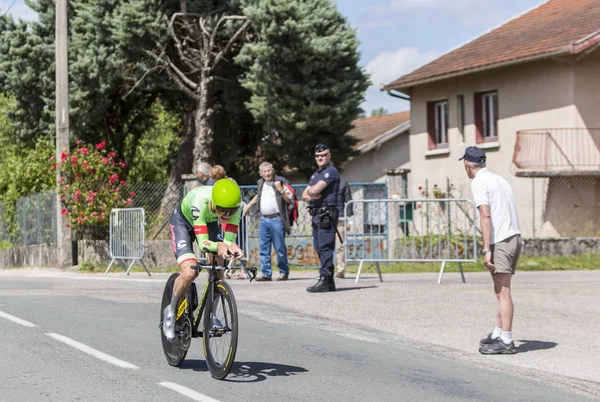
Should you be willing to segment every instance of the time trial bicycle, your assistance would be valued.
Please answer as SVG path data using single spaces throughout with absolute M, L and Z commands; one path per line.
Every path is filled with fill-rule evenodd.
M 219 277 L 219 272 L 230 269 L 225 262 L 223 267 L 217 263 L 217 253 L 207 252 L 211 257 L 211 265 L 198 265 L 190 267 L 199 274 L 203 269 L 208 271 L 208 279 L 200 300 L 195 282 L 192 282 L 184 297 L 177 304 L 175 324 L 175 337 L 172 341 L 165 337 L 162 329 L 165 307 L 170 304 L 175 280 L 181 273 L 175 273 L 170 276 L 165 286 L 161 304 L 159 329 L 160 329 L 163 351 L 169 365 L 179 367 L 184 360 L 191 345 L 192 338 L 202 337 L 203 341 L 203 347 L 206 363 L 213 378 L 221 380 L 228 375 L 233 365 L 236 353 L 238 340 L 238 314 L 234 295 L 230 285 Z M 246 271 L 250 273 L 250 282 L 256 278 L 257 267 L 245 267 Z M 202 326 L 200 331 L 199 329 L 202 316 Z

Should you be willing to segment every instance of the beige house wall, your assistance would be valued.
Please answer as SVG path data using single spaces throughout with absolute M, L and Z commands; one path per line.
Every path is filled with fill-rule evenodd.
M 400 167 L 406 167 L 410 160 L 409 138 L 409 134 L 405 132 L 381 144 L 377 147 L 355 157 L 345 164 L 342 171 L 342 175 L 347 182 L 368 182 L 381 181 L 384 175 L 383 169 L 394 169 Z
M 409 195 L 414 198 L 420 198 L 419 185 L 424 187 L 427 181 L 430 188 L 435 184 L 445 190 L 447 177 L 456 189 L 455 196 L 461 195 L 471 199 L 470 182 L 465 173 L 462 162 L 458 161 L 467 146 L 476 145 L 473 102 L 475 93 L 496 90 L 498 94 L 498 144 L 480 144 L 487 152 L 489 169 L 507 179 L 513 187 L 518 207 L 521 229 L 525 236 L 570 236 L 563 223 L 555 221 L 560 215 L 553 211 L 573 204 L 574 200 L 566 197 L 558 204 L 554 201 L 547 203 L 547 199 L 550 180 L 543 178 L 534 179 L 516 177 L 513 172 L 512 160 L 517 131 L 527 129 L 587 127 L 594 125 L 600 127 L 600 113 L 596 113 L 600 104 L 600 80 L 597 73 L 600 69 L 600 53 L 584 58 L 578 65 L 549 60 L 520 64 L 514 66 L 473 74 L 415 87 L 411 94 L 411 138 L 410 142 L 411 172 Z M 426 102 L 447 99 L 449 106 L 449 147 L 446 153 L 436 154 L 428 150 Z M 458 127 L 458 95 L 464 95 L 464 133 Z M 554 223 L 548 221 L 547 206 L 552 206 Z M 554 190 L 558 184 L 564 187 L 564 183 L 554 183 Z M 592 189 L 597 181 L 592 181 Z

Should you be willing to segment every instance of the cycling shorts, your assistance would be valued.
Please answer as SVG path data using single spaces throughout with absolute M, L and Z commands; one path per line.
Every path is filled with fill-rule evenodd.
M 196 259 L 193 249 L 193 244 L 196 238 L 193 227 L 182 214 L 180 207 L 179 207 L 173 211 L 170 221 L 170 226 L 172 245 L 172 250 L 177 260 L 178 264 L 187 259 Z M 209 240 L 214 242 L 219 241 L 223 241 L 222 234 L 220 230 L 218 221 L 207 223 Z

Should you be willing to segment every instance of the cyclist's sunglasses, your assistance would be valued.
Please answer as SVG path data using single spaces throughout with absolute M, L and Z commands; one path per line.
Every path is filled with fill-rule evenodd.
M 224 216 L 231 216 L 235 214 L 238 211 L 239 207 L 231 208 L 226 208 L 218 206 L 216 206 L 216 210 L 217 214 Z

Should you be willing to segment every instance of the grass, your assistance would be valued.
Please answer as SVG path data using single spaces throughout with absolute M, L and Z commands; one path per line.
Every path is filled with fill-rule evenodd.
M 517 271 L 557 271 L 580 270 L 593 270 L 600 269 L 600 254 L 592 254 L 590 255 L 581 255 L 546 257 L 532 257 L 524 256 L 519 259 Z M 442 263 L 419 263 L 407 262 L 405 263 L 380 263 L 381 273 L 434 273 L 439 272 Z M 93 264 L 83 262 L 79 267 L 80 272 L 98 273 L 106 271 L 107 265 Z M 482 258 L 476 263 L 462 263 L 464 272 L 482 272 L 486 269 L 483 267 Z M 179 272 L 179 267 L 174 264 L 170 266 L 150 269 L 153 272 L 160 273 Z M 367 273 L 375 273 L 376 269 L 374 263 L 365 263 L 362 272 Z M 458 272 L 458 263 L 446 263 L 445 272 Z M 355 273 L 358 268 L 358 264 L 352 264 L 346 265 L 346 272 L 351 273 Z M 138 262 L 132 268 L 131 272 L 145 272 L 142 266 Z M 293 271 L 306 271 L 307 268 L 293 265 L 289 268 Z M 113 265 L 111 272 L 124 272 L 123 268 L 117 265 Z

